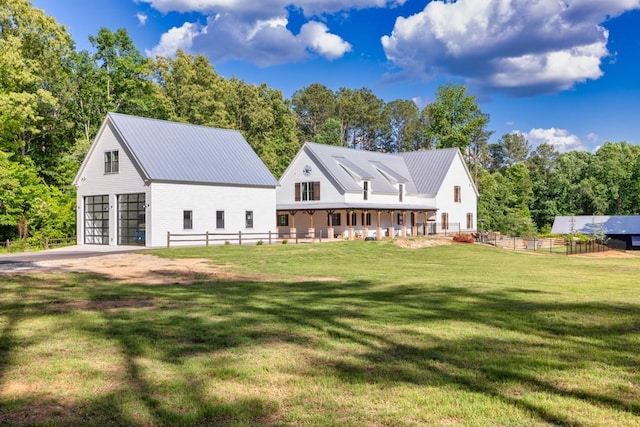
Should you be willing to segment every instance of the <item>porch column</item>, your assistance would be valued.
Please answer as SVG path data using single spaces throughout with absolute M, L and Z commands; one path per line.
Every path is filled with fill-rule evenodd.
M 350 240 L 354 238 L 354 229 L 353 224 L 354 226 L 352 219 L 353 221 L 353 210 L 347 210 L 348 219 L 349 225 L 349 238 Z
M 395 236 L 395 230 L 393 218 L 394 211 L 392 210 L 389 211 L 390 222 L 389 229 L 389 233 L 388 233 L 390 238 L 394 238 Z
M 401 237 L 406 238 L 406 211 L 402 210 L 404 211 L 401 211 L 402 219 L 401 233 Z
M 291 223 L 289 231 L 289 238 L 294 239 L 295 239 L 297 234 L 297 230 L 295 224 L 295 216 L 297 212 L 298 211 L 291 210 L 293 211 L 288 211 L 291 216 Z
M 376 210 L 377 216 L 377 223 L 376 236 L 377 240 L 383 239 L 382 238 L 381 218 L 381 210 Z
M 313 220 L 313 216 L 315 212 L 315 210 L 307 210 L 306 213 L 309 214 L 310 218 L 310 227 L 308 228 L 308 232 L 307 237 L 312 238 L 312 239 L 315 238 L 315 230 Z
M 362 211 L 363 215 L 363 222 L 364 234 L 364 238 L 367 238 L 368 236 L 367 216 L 368 212 L 367 209 Z
M 412 213 L 411 218 L 412 218 L 411 231 L 412 236 L 415 237 L 418 235 L 418 229 L 417 225 L 418 219 L 418 213 L 415 211 L 410 212 Z
M 328 235 L 328 239 L 331 240 L 334 238 L 333 218 L 334 210 L 327 210 L 328 220 L 328 227 L 327 231 Z

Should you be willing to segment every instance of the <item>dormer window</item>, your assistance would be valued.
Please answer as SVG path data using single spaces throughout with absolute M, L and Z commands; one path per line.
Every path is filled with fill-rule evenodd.
M 403 184 L 399 184 L 399 202 L 403 202 L 403 198 L 404 186 Z
M 118 150 L 109 151 L 105 152 L 105 158 L 104 173 L 106 174 L 119 173 L 119 155 Z
M 364 181 L 363 184 L 363 200 L 368 200 L 369 187 L 369 183 L 368 181 Z

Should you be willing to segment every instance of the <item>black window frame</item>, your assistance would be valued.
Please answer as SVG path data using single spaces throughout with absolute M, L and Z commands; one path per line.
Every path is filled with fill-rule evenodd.
M 337 212 L 330 214 L 328 212 L 327 217 L 327 226 L 341 226 L 341 214 L 340 212 Z M 330 218 L 332 218 L 331 225 L 329 222 L 329 215 L 333 216 Z
M 369 186 L 369 181 L 364 181 L 363 184 L 363 200 L 367 201 L 368 200 Z
M 254 218 L 253 211 L 251 211 L 247 210 L 246 212 L 245 210 L 245 228 L 248 229 L 252 229 L 254 225 Z
M 191 210 L 183 210 L 183 230 L 192 230 L 193 228 L 193 211 Z
M 225 217 L 224 210 L 217 210 L 216 213 L 216 229 L 224 229 L 225 227 Z
M 104 162 L 104 174 L 114 174 L 119 173 L 119 150 L 111 150 L 105 151 Z
M 278 222 L 278 226 L 281 227 L 288 227 L 289 225 L 289 215 L 287 214 L 278 214 L 277 220 Z

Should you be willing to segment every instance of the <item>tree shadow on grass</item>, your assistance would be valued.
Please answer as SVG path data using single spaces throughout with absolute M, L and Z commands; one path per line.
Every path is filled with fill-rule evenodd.
M 42 419 L 19 419 L 26 408 L 39 408 L 49 424 L 70 425 L 201 425 L 206 424 L 263 425 L 284 423 L 279 401 L 261 394 L 229 400 L 207 389 L 208 378 L 200 378 L 185 368 L 185 361 L 197 355 L 213 356 L 231 349 L 242 354 L 275 343 L 287 343 L 311 351 L 308 372 L 297 372 L 312 377 L 335 376 L 345 383 L 375 384 L 384 387 L 404 383 L 421 386 L 445 386 L 490 397 L 525 412 L 542 422 L 564 425 L 579 425 L 572 413 L 534 401 L 512 391 L 514 387 L 525 393 L 541 393 L 636 416 L 640 415 L 637 388 L 626 394 L 608 388 L 597 391 L 552 380 L 553 376 L 593 365 L 609 366 L 625 374 L 637 387 L 640 345 L 636 337 L 640 330 L 639 307 L 633 304 L 573 303 L 555 301 L 553 296 L 522 287 L 480 292 L 464 286 L 422 287 L 418 285 L 386 287 L 367 281 L 279 283 L 216 281 L 177 286 L 116 284 L 98 274 L 74 274 L 71 279 L 52 280 L 38 288 L 33 279 L 12 278 L 10 287 L 15 297 L 1 300 L 5 318 L 0 343 L 0 382 L 15 363 L 11 354 L 26 343 L 15 332 L 22 320 L 46 315 L 60 321 L 60 328 L 70 326 L 63 321 L 68 313 L 89 312 L 72 326 L 88 336 L 112 343 L 121 355 L 124 390 L 99 394 L 81 402 L 67 403 L 38 395 L 0 398 L 0 418 L 11 424 L 39 424 Z M 458 322 L 477 327 L 479 332 L 461 336 L 440 336 L 434 323 Z M 162 378 L 151 378 L 145 363 L 163 363 L 176 378 L 171 386 Z M 328 343 L 333 347 L 348 343 L 359 348 L 342 347 L 339 355 L 323 348 Z M 225 371 L 220 365 L 212 375 Z

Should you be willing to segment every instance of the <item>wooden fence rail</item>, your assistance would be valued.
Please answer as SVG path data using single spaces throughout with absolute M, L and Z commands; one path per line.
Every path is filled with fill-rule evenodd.
M 76 237 L 56 238 L 47 238 L 38 241 L 34 241 L 26 239 L 18 240 L 7 240 L 3 242 L 0 242 L 0 248 L 4 246 L 4 248 L 8 253 L 14 251 L 40 250 L 73 245 L 76 243 Z
M 167 232 L 167 248 L 170 248 L 172 243 L 200 243 L 204 242 L 205 246 L 209 246 L 211 243 L 222 242 L 227 242 L 232 243 L 237 242 L 238 245 L 242 245 L 244 239 L 244 243 L 253 242 L 257 243 L 266 240 L 269 245 L 273 244 L 275 240 L 276 234 L 271 231 L 261 233 L 257 232 L 244 232 L 240 231 L 236 233 L 212 233 L 208 232 L 202 233 L 175 233 Z

